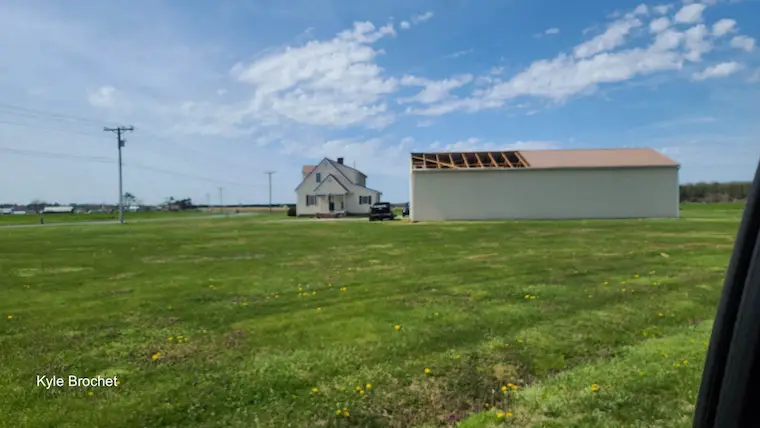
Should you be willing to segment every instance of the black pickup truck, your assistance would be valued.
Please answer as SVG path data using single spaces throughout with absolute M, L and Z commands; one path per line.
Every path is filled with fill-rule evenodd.
M 391 204 L 387 202 L 379 202 L 372 205 L 370 209 L 369 221 L 386 220 L 395 220 Z

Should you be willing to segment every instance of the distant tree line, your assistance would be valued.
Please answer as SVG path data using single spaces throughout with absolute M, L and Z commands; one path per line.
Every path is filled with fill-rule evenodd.
M 708 183 L 704 182 L 697 182 L 699 183 L 686 184 L 680 185 L 680 202 L 687 202 L 708 203 L 721 202 L 734 202 L 746 200 L 750 190 L 751 182 L 712 182 Z

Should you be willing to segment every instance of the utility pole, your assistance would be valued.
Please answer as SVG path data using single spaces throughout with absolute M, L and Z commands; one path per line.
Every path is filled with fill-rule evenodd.
M 223 203 L 223 187 L 218 187 L 220 204 L 220 213 L 224 212 L 223 211 L 224 204 Z
M 125 144 L 125 141 L 122 137 L 122 133 L 134 131 L 134 127 L 130 126 L 126 127 L 111 128 L 105 127 L 103 131 L 110 132 L 115 132 L 117 136 L 118 160 L 119 188 L 119 220 L 122 225 L 124 222 L 123 191 L 122 166 L 122 148 Z
M 269 209 L 270 215 L 272 212 L 272 174 L 276 173 L 276 171 L 267 171 L 264 173 L 268 175 L 269 193 Z

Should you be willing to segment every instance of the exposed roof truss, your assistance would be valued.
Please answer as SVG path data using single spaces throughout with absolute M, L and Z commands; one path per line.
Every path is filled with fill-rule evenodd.
M 412 169 L 436 169 L 499 168 L 525 168 L 530 166 L 519 152 L 515 151 L 502 151 L 498 152 L 457 152 L 435 153 L 412 153 Z

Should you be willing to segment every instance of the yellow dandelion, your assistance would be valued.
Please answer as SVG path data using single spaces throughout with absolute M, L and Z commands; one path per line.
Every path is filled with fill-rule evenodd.
M 321 311 L 322 308 L 321 307 L 317 307 L 317 311 Z
M 316 295 L 317 294 L 315 290 L 314 292 L 313 290 L 312 295 Z
M 458 354 L 456 354 L 455 357 L 456 359 L 460 359 L 460 355 Z
M 364 390 L 360 390 L 359 393 L 360 395 L 364 395 L 365 393 L 365 391 Z
M 314 387 L 313 389 L 312 387 L 312 392 L 315 393 L 319 392 L 318 391 L 318 388 Z
M 361 391 L 362 389 L 362 387 L 360 386 L 356 386 L 355 389 L 357 391 Z
M 431 373 L 431 370 L 429 368 L 425 368 L 424 371 L 424 373 L 429 374 Z
M 13 319 L 14 316 L 11 314 L 10 313 L 7 317 L 8 321 L 9 320 Z
M 502 391 L 506 392 L 508 389 L 508 387 L 506 386 L 502 386 L 501 389 Z
M 591 390 L 594 392 L 598 391 L 600 388 L 601 387 L 597 384 L 592 384 L 591 386 Z
M 526 295 L 525 294 L 524 299 L 526 299 L 526 300 L 530 298 L 530 295 Z
M 120 385 L 120 381 L 117 380 L 115 383 L 116 386 L 119 386 Z
M 328 283 L 328 288 L 332 287 L 332 283 Z
M 399 324 L 395 324 L 397 325 L 394 325 L 394 329 L 399 330 L 400 330 L 401 326 Z
M 160 353 L 156 353 L 152 355 L 152 360 L 158 360 L 161 356 L 161 354 Z
M 169 337 L 168 340 L 170 342 L 171 342 L 175 339 L 173 337 Z
M 604 285 L 608 285 L 610 283 L 608 281 L 604 281 Z
M 203 329 L 202 332 L 204 334 L 208 333 L 207 332 L 207 330 Z
M 689 360 L 688 362 L 688 360 L 683 360 L 683 364 L 686 365 L 688 365 Z
M 274 299 L 278 299 L 280 297 L 276 294 L 272 297 L 274 297 Z
M 298 288 L 298 291 L 303 291 L 303 289 L 300 285 Z
M 350 415 L 350 413 L 346 410 L 343 411 L 343 416 L 345 417 L 349 417 Z
M 635 275 L 634 273 L 634 278 L 638 279 L 639 278 L 639 274 L 637 272 Z
M 517 390 L 520 388 L 518 386 L 513 384 L 512 386 L 511 384 L 511 389 L 516 391 Z
M 365 387 L 367 390 L 371 389 L 372 385 L 368 383 L 365 385 Z
M 177 338 L 178 339 L 180 340 L 184 337 L 182 335 L 178 335 Z
M 436 312 L 435 311 L 434 316 L 438 316 L 439 314 L 440 313 Z
M 242 302 L 241 306 L 242 305 L 244 307 L 245 307 L 249 304 L 246 302 Z
M 513 415 L 514 414 L 510 411 L 509 411 L 507 412 L 506 413 L 506 417 L 512 417 Z
M 658 317 L 663 317 L 664 316 L 663 313 L 658 313 Z
M 505 414 L 502 412 L 497 412 L 496 416 L 498 417 L 496 418 L 500 418 L 500 419 L 504 417 Z
M 530 296 L 530 300 L 535 300 L 537 297 L 538 296 Z
M 339 409 L 337 410 L 336 411 L 336 415 L 341 415 L 342 411 Z
M 92 396 L 94 395 L 93 391 L 88 391 L 88 396 Z

